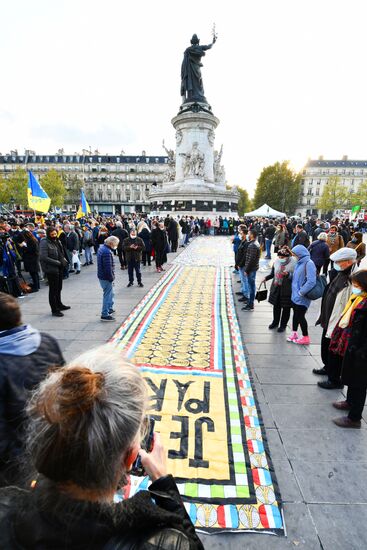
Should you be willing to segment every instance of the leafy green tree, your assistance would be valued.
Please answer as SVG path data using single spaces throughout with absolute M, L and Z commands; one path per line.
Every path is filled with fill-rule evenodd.
M 340 179 L 335 176 L 331 176 L 328 180 L 324 188 L 321 196 L 317 204 L 317 208 L 325 212 L 334 213 L 335 210 L 342 209 L 350 206 L 351 197 L 347 189 L 340 183 Z
M 245 189 L 238 187 L 237 190 L 239 192 L 240 198 L 239 196 L 238 207 L 238 212 L 239 216 L 241 216 L 245 213 L 251 211 L 252 207 L 252 202 L 247 191 Z
M 17 168 L 7 179 L 4 178 L 0 184 L 0 202 L 13 206 L 14 204 L 18 206 L 22 206 L 23 208 L 27 208 L 28 201 L 27 198 L 27 184 L 28 178 L 26 170 L 21 168 Z
M 353 194 L 351 198 L 351 206 L 360 205 L 362 209 L 363 208 L 366 209 L 367 207 L 367 180 L 365 180 L 365 181 L 361 183 L 356 193 Z
M 64 179 L 66 191 L 65 200 L 65 204 L 77 205 L 79 204 L 81 195 L 81 190 L 83 186 L 83 181 L 75 176 Z
M 278 162 L 263 169 L 257 181 L 254 199 L 254 207 L 257 208 L 261 206 L 265 203 L 277 210 L 290 214 L 294 213 L 299 202 L 301 179 L 301 175 L 293 171 L 289 166 L 289 161 Z
M 65 185 L 62 177 L 56 170 L 52 169 L 43 176 L 40 182 L 45 192 L 47 193 L 51 200 L 51 207 L 62 207 L 64 203 L 64 200 L 66 192 Z

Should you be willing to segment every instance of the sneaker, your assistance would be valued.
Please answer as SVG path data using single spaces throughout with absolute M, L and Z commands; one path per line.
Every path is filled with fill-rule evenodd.
M 248 298 L 244 296 L 241 297 L 243 298 L 239 298 L 238 301 L 239 302 L 248 302 Z
M 243 296 L 243 292 L 239 292 L 241 291 L 234 293 L 238 296 L 242 297 Z
M 62 305 L 59 309 L 61 310 L 59 311 L 65 311 L 71 309 L 71 306 Z
M 113 309 L 112 309 L 109 311 L 109 315 L 113 314 L 114 312 L 115 314 L 115 310 Z
M 82 264 L 83 266 L 84 267 L 89 265 L 89 263 L 85 262 L 87 263 Z
M 282 333 L 285 332 L 286 328 L 287 327 L 280 326 L 277 330 L 278 333 Z
M 81 272 L 82 271 L 78 270 L 74 273 L 76 274 L 80 274 Z
M 309 345 L 311 342 L 309 336 L 303 336 L 303 337 L 298 339 L 294 341 L 295 344 L 302 345 Z
M 113 321 L 111 322 L 115 321 L 115 318 L 113 316 L 109 315 L 105 316 L 101 316 L 101 321 L 105 321 L 108 322 Z
M 133 282 L 129 282 L 127 286 L 128 287 L 129 287 L 133 286 Z
M 289 337 L 287 337 L 287 341 L 290 342 L 294 342 L 299 339 L 298 333 L 294 331 L 293 330 Z
M 144 287 L 143 283 L 141 282 L 139 283 L 138 284 L 139 287 Z
M 350 410 L 351 407 L 348 401 L 344 400 L 344 401 L 333 402 L 332 405 L 335 408 L 339 410 Z
M 52 316 L 58 317 L 62 317 L 65 315 L 60 311 L 54 311 L 56 312 L 52 312 Z
M 254 306 L 250 306 L 249 304 L 247 305 L 246 306 L 241 308 L 243 311 L 252 312 L 254 311 Z
M 268 326 L 268 329 L 272 330 L 273 329 L 277 328 L 278 326 L 278 324 L 273 322 Z
M 73 273 L 76 271 L 73 269 L 68 271 L 70 272 L 68 273 Z
M 349 418 L 350 417 L 344 416 L 346 417 L 342 417 L 334 419 L 333 420 L 334 424 L 335 424 L 340 427 L 347 428 L 351 428 L 360 429 L 361 427 L 361 421 L 354 421 Z

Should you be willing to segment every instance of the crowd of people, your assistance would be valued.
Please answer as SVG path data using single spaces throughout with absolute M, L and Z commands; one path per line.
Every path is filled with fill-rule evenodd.
M 334 402 L 333 406 L 339 410 L 348 411 L 348 415 L 333 420 L 336 425 L 347 428 L 360 428 L 363 408 L 366 400 L 367 373 L 367 270 L 359 267 L 367 252 L 360 226 L 333 219 L 331 223 L 318 220 L 311 224 L 289 223 L 281 219 L 275 224 L 268 220 L 253 219 L 239 225 L 237 234 L 233 239 L 235 259 L 235 273 L 238 273 L 241 290 L 237 293 L 239 301 L 245 304 L 244 311 L 254 311 L 256 272 L 259 268 L 260 244 L 255 240 L 260 230 L 266 259 L 271 259 L 271 246 L 276 255 L 269 274 L 260 281 L 259 288 L 268 281 L 272 280 L 268 299 L 273 308 L 273 318 L 268 328 L 280 332 L 285 332 L 292 312 L 291 332 L 286 339 L 290 344 L 307 345 L 311 343 L 308 330 L 307 312 L 313 300 L 322 298 L 320 315 L 316 324 L 322 326 L 321 351 L 323 367 L 313 369 L 314 374 L 327 376 L 326 380 L 318 381 L 318 387 L 325 389 L 342 389 L 345 385 L 349 386 L 346 400 Z M 258 251 L 254 263 L 254 242 Z
M 47 278 L 52 313 L 61 316 L 69 307 L 61 301 L 62 280 L 90 266 L 97 257 L 97 274 L 103 293 L 102 320 L 114 320 L 113 286 L 115 258 L 128 275 L 127 286 L 142 285 L 141 264 L 149 266 L 154 256 L 157 271 L 162 272 L 168 252 L 186 244 L 195 233 L 195 219 L 153 218 L 142 216 L 85 219 L 82 223 L 69 216 L 38 220 L 2 220 L 0 225 L 1 253 L 0 330 L 0 510 L 0 546 L 5 548 L 22 547 L 76 547 L 87 542 L 90 548 L 153 547 L 176 547 L 202 549 L 202 544 L 185 510 L 173 478 L 167 473 L 166 454 L 158 434 L 154 435 L 153 449 L 149 453 L 140 446 L 146 429 L 147 402 L 146 389 L 140 371 L 128 363 L 118 351 L 107 345 L 81 355 L 67 365 L 56 340 L 23 322 L 18 297 L 29 287 L 34 293 L 39 290 L 41 280 Z M 245 312 L 254 311 L 257 278 L 262 250 L 266 260 L 274 259 L 269 272 L 262 282 L 271 281 L 269 300 L 273 307 L 273 317 L 269 329 L 285 333 L 292 313 L 292 330 L 286 338 L 290 345 L 309 345 L 307 310 L 314 299 L 311 295 L 321 278 L 325 277 L 318 323 L 322 327 L 321 346 L 322 367 L 313 372 L 326 378 L 317 384 L 325 390 L 348 386 L 346 399 L 332 403 L 335 409 L 349 413 L 333 420 L 339 427 L 360 428 L 367 387 L 367 271 L 359 266 L 366 252 L 359 227 L 335 219 L 330 223 L 319 221 L 277 220 L 275 224 L 269 219 L 236 220 L 233 238 L 235 268 L 240 284 L 239 299 Z M 142 491 L 119 505 L 114 504 L 115 490 L 124 487 L 129 472 L 138 455 L 152 482 L 148 491 Z M 29 272 L 30 282 L 23 280 L 22 270 Z

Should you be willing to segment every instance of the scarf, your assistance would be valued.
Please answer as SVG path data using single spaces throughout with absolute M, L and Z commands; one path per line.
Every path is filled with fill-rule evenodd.
M 336 244 L 336 243 L 339 238 L 339 234 L 337 233 L 336 233 L 333 235 L 329 233 L 328 236 L 328 240 L 329 244 L 333 245 Z
M 294 270 L 294 262 L 293 262 L 291 257 L 289 257 L 287 263 L 283 264 L 279 262 L 279 260 L 275 262 L 274 267 L 274 285 L 277 286 L 281 286 L 283 282 L 284 277 L 288 276 L 289 272 Z
M 355 309 L 367 296 L 367 292 L 363 292 L 362 294 L 358 295 L 352 295 L 345 307 L 343 311 L 342 316 L 339 322 L 339 327 L 343 329 L 348 327 L 351 319 L 352 314 Z

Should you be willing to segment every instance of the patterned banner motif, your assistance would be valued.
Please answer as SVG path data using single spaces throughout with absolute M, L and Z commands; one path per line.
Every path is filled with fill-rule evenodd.
M 230 269 L 226 267 L 181 267 L 177 264 L 167 273 L 134 310 L 115 334 L 112 339 L 142 371 L 148 385 L 151 401 L 151 411 L 168 453 L 168 469 L 175 477 L 186 508 L 195 526 L 205 532 L 217 532 L 225 530 L 255 530 L 283 533 L 283 522 L 275 480 L 266 448 L 246 363 L 232 296 Z M 147 487 L 148 479 L 132 478 L 127 491 L 128 496 Z

